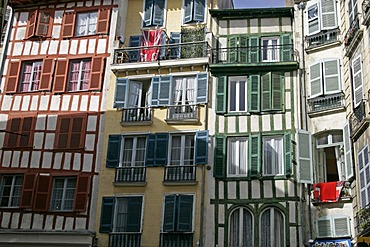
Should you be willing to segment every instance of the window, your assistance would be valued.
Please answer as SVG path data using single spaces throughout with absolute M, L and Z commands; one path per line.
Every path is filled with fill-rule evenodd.
M 195 136 L 194 134 L 186 134 L 182 135 L 171 135 L 170 138 L 170 157 L 169 164 L 167 165 L 172 165 L 176 166 L 181 165 L 189 166 L 194 164 L 194 160 Z
M 68 115 L 60 116 L 58 118 L 57 131 L 55 145 L 55 149 L 74 149 L 83 148 L 84 144 L 86 124 L 86 120 L 87 116 L 83 114 L 77 114 L 72 116 Z
M 89 88 L 90 79 L 91 65 L 91 60 L 76 60 L 70 62 L 69 72 L 69 76 L 68 91 L 73 91 L 88 90 Z
M 114 217 L 115 217 L 113 229 L 114 232 L 141 232 L 141 218 L 142 204 L 143 196 L 131 196 L 129 197 L 116 197 L 116 201 Z
M 267 62 L 271 62 L 278 61 L 280 60 L 279 51 L 279 37 L 263 37 L 262 39 L 261 37 L 262 48 L 261 46 L 262 52 L 262 61 Z
M 34 91 L 38 90 L 41 77 L 42 67 L 42 61 L 33 61 L 31 62 L 24 62 L 22 66 L 22 73 L 21 78 L 20 87 L 19 91 L 22 92 Z
M 279 175 L 283 175 L 284 173 L 283 141 L 283 137 L 263 137 L 263 172 L 264 176 Z
M 261 228 L 260 233 L 260 247 L 268 247 L 272 246 L 279 247 L 285 247 L 285 226 L 284 217 L 281 211 L 275 208 L 268 208 L 262 212 L 260 226 Z
M 349 25 L 352 26 L 355 19 L 357 19 L 358 10 L 357 7 L 357 0 L 349 0 L 348 3 L 348 9 L 349 21 Z
M 34 36 L 43 37 L 45 37 L 49 35 L 51 25 L 50 21 L 52 16 L 52 11 L 44 10 L 34 10 L 30 12 L 29 13 L 28 21 L 27 23 L 26 38 L 30 38 Z
M 340 66 L 339 59 L 327 59 L 321 62 L 318 62 L 310 66 L 310 90 L 311 98 L 315 98 L 313 97 L 328 95 L 340 92 L 342 87 L 341 88 L 340 71 Z
M 184 13 L 184 17 L 183 22 L 185 23 L 200 22 L 204 22 L 205 15 L 205 11 L 206 1 L 204 0 L 184 0 L 184 7 L 183 5 Z
M 327 216 L 321 217 L 317 220 L 316 227 L 317 232 L 316 237 L 319 238 L 328 238 L 345 237 L 349 237 L 351 236 L 350 229 L 350 221 L 348 216 L 340 215 L 330 215 L 332 216 Z
M 33 116 L 27 116 L 17 117 L 11 116 L 9 120 L 8 119 L 7 131 L 4 144 L 4 147 L 20 148 L 23 147 L 32 147 L 33 141 L 33 133 L 35 122 L 35 117 Z
M 364 96 L 363 89 L 363 81 L 362 68 L 362 64 L 361 55 L 358 56 L 352 60 L 351 67 L 351 73 L 352 88 L 353 94 L 353 102 L 354 108 L 358 107 L 362 102 Z
M 155 26 L 161 26 L 163 25 L 164 17 L 165 3 L 167 2 L 164 0 L 145 0 L 144 3 L 144 18 L 143 25 L 144 27 Z
M 165 196 L 165 201 L 163 215 L 163 219 L 162 232 L 192 232 L 193 226 L 193 195 L 178 194 L 180 195 L 169 195 Z
M 247 90 L 248 84 L 247 82 L 248 78 L 244 77 L 230 77 L 229 80 L 229 93 L 230 91 L 229 98 L 229 111 L 232 112 L 242 112 L 247 111 Z
M 20 205 L 21 195 L 23 183 L 23 175 L 4 175 L 1 177 L 0 194 L 0 207 L 19 207 Z
M 94 34 L 96 33 L 97 26 L 98 12 L 89 12 L 87 13 L 77 13 L 76 30 L 75 36 L 93 35 Z
M 369 161 L 368 146 L 366 145 L 363 149 L 358 152 L 357 157 L 359 176 L 360 194 L 361 208 L 365 208 L 368 204 L 370 204 L 370 168 Z
M 229 246 L 253 246 L 253 232 L 254 234 L 253 225 L 253 217 L 249 210 L 245 208 L 237 208 L 232 212 L 230 216 L 229 229 Z
M 324 30 L 329 30 L 337 28 L 338 24 L 337 23 L 337 8 L 335 0 L 315 0 L 307 3 L 307 15 L 308 31 L 308 35 L 312 35 Z
M 71 211 L 73 210 L 75 194 L 76 192 L 76 181 L 77 181 L 76 177 L 74 177 L 58 178 L 58 177 L 53 179 L 52 196 L 50 210 L 55 211 Z
M 136 167 L 145 166 L 145 162 L 146 140 L 146 136 L 138 136 L 136 137 L 123 137 L 122 144 L 122 161 L 121 163 L 122 167 L 127 167 L 134 166 Z
M 246 176 L 248 171 L 248 162 L 247 158 L 248 146 L 248 141 L 246 137 L 245 138 L 241 137 L 231 137 L 233 138 L 228 138 L 228 152 L 227 150 L 228 158 L 228 175 L 231 176 L 236 175 L 234 176 L 241 175 Z

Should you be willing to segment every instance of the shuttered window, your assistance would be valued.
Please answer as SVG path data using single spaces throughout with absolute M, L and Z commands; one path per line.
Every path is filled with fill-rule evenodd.
M 79 149 L 84 147 L 85 140 L 86 120 L 87 116 L 84 114 L 77 114 L 72 116 L 68 115 L 59 116 L 58 119 L 55 146 L 56 149 Z
M 162 26 L 163 24 L 164 19 L 165 5 L 166 1 L 164 0 L 145 0 L 144 9 L 144 16 L 143 25 L 144 27 L 155 26 Z
M 362 62 L 361 55 L 360 55 L 355 58 L 352 61 L 351 69 L 352 73 L 352 86 L 353 98 L 353 102 L 354 108 L 358 107 L 361 103 L 364 97 L 363 86 L 363 81 Z
M 365 208 L 370 202 L 370 175 L 369 152 L 368 146 L 366 145 L 357 155 L 357 159 L 359 175 L 360 195 L 361 208 Z
M 183 3 L 184 3 L 183 10 L 183 23 L 202 22 L 204 22 L 206 1 L 204 0 L 184 0 Z
M 115 217 L 114 232 L 141 232 L 141 221 L 143 196 L 133 196 L 131 197 L 116 197 L 115 213 Z
M 323 30 L 329 30 L 334 29 L 338 27 L 337 18 L 337 8 L 335 0 L 314 0 L 307 3 L 307 16 L 308 34 L 311 35 L 318 33 Z
M 318 62 L 310 66 L 310 92 L 311 98 L 328 95 L 340 92 L 342 88 L 341 82 L 340 71 L 340 64 L 339 59 L 326 59 L 326 60 Z
M 19 117 L 12 117 L 8 120 L 8 124 L 6 134 L 4 145 L 4 147 L 20 148 L 25 147 L 31 147 L 33 143 L 33 136 L 35 121 L 35 117 L 33 116 L 21 116 Z
M 51 25 L 50 20 L 52 20 L 52 16 L 53 12 L 49 10 L 34 10 L 29 12 L 26 31 L 26 38 L 30 38 L 35 36 L 40 37 L 45 37 L 49 35 L 50 35 L 50 29 Z
M 351 236 L 350 225 L 350 221 L 348 216 L 334 215 L 330 215 L 332 216 L 326 216 L 322 217 L 317 220 L 316 229 L 318 239 L 319 238 L 323 238 L 325 237 L 330 238 L 349 237 Z
M 163 221 L 162 232 L 191 232 L 193 228 L 193 195 L 178 194 L 180 195 L 169 195 L 165 196 L 164 208 L 163 215 Z
M 312 184 L 313 182 L 313 177 L 312 156 L 312 149 L 311 134 L 307 131 L 298 129 L 296 135 L 297 149 L 296 147 L 297 152 L 298 166 L 298 182 Z

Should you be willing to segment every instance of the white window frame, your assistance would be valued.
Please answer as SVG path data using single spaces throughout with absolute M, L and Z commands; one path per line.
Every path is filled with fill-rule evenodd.
M 232 220 L 231 217 L 236 211 L 239 211 L 239 231 L 238 236 L 239 234 L 239 239 L 238 241 L 239 245 L 237 246 L 253 246 L 254 244 L 254 218 L 252 213 L 247 208 L 243 207 L 238 207 L 231 212 L 229 218 L 229 237 L 228 242 L 229 240 L 229 246 L 231 246 L 231 242 L 230 244 L 232 232 L 231 231 Z M 244 243 L 243 240 L 244 230 L 243 226 L 244 221 L 244 217 L 243 213 L 245 209 L 251 216 L 251 221 L 252 229 L 250 229 L 252 238 L 252 243 Z
M 42 68 L 42 60 L 38 60 L 36 61 L 29 61 L 25 62 L 22 66 L 22 70 L 21 75 L 22 80 L 20 84 L 20 91 L 23 92 L 28 92 L 35 91 L 37 90 L 32 90 L 33 87 L 35 82 L 35 77 L 34 79 L 35 73 L 35 69 L 39 66 L 37 65 L 41 65 L 40 68 L 40 72 L 39 70 L 40 75 L 38 83 L 40 88 Z M 25 66 L 31 64 L 32 64 L 32 69 L 29 82 L 28 89 L 24 91 L 23 88 L 24 78 L 25 70 Z
M 311 5 L 312 6 L 307 6 L 307 11 L 308 31 L 309 35 L 316 33 L 321 31 L 320 16 L 320 11 L 319 2 L 317 2 Z M 310 23 L 315 23 L 313 22 L 317 22 L 318 30 L 311 33 L 309 33 L 309 27 Z M 313 14 L 311 18 L 310 13 L 314 13 Z
M 279 229 L 283 231 L 282 237 L 283 235 L 283 242 L 284 242 L 283 246 L 278 246 L 281 247 L 286 246 L 286 240 L 285 233 L 286 235 L 286 230 L 285 225 L 286 227 L 286 221 L 284 213 L 280 210 L 274 207 L 271 207 L 267 208 L 261 212 L 259 223 L 260 225 L 260 232 L 262 232 L 265 230 L 263 229 L 262 228 L 262 217 L 265 212 L 269 210 L 270 212 L 270 231 L 271 233 L 275 233 L 275 224 L 271 224 L 271 223 L 276 221 L 275 215 L 275 211 L 278 211 L 282 216 L 283 223 L 282 221 L 282 223 L 284 227 L 281 229 Z M 272 234 L 270 243 L 274 243 L 276 242 L 274 236 L 275 238 L 274 234 Z M 260 239 L 260 244 L 261 242 L 261 237 Z
M 327 58 L 329 59 L 324 59 L 320 60 L 315 63 L 314 63 L 309 67 L 310 71 L 310 84 L 309 82 L 310 90 L 310 98 L 314 98 L 320 96 L 324 96 L 333 94 L 338 93 L 342 91 L 342 82 L 340 64 L 340 60 L 337 58 Z M 328 63 L 333 62 L 334 60 L 337 64 L 336 69 L 337 67 L 337 74 L 327 74 L 324 72 L 328 71 L 326 65 Z M 332 78 L 338 78 L 338 89 L 336 90 L 329 91 L 328 86 L 328 81 Z M 320 86 L 319 84 L 320 88 L 319 92 L 313 94 L 312 91 L 312 82 L 319 80 Z M 319 67 L 319 73 L 317 77 L 313 78 L 312 77 L 313 73 L 312 69 L 315 65 Z
M 146 136 L 122 136 L 121 147 L 120 155 L 120 159 L 119 166 L 122 167 L 143 167 L 145 166 L 146 150 L 147 139 Z M 126 139 L 130 139 L 128 138 L 132 139 L 133 143 L 133 147 L 132 145 L 130 164 L 129 166 L 126 166 L 122 163 L 124 163 L 125 143 Z M 140 138 L 145 138 L 144 143 L 144 153 L 143 160 L 137 160 L 138 144 L 138 139 Z M 139 163 L 138 162 L 143 164 L 141 165 L 136 165 Z
M 83 67 L 85 62 L 90 62 L 90 68 L 88 82 L 89 86 L 91 82 L 90 80 L 92 67 L 92 60 L 90 59 L 80 59 L 76 60 L 72 60 L 69 64 L 68 77 L 68 85 L 67 85 L 69 92 L 84 91 L 89 89 L 82 89 L 83 81 L 84 83 L 83 76 Z M 78 74 L 77 90 L 69 90 L 71 82 L 72 82 L 72 75 L 73 71 L 72 70 L 72 66 L 74 63 L 78 63 L 80 64 Z
M 83 36 L 92 35 L 96 34 L 98 18 L 98 12 L 96 11 L 92 11 L 94 12 L 87 12 L 77 13 L 76 20 L 76 27 L 75 36 Z M 83 17 L 86 17 L 86 27 L 84 32 L 83 33 L 79 33 L 80 26 L 82 25 L 81 22 Z M 94 30 L 90 30 L 90 27 L 94 26 L 95 26 Z M 95 21 L 95 22 L 92 21 L 96 20 Z
M 247 112 L 248 110 L 248 78 L 246 77 L 229 77 L 228 80 L 228 90 L 229 94 L 228 101 L 228 111 L 231 112 Z M 241 110 L 240 104 L 240 100 L 242 97 L 241 92 L 242 94 L 241 86 L 243 82 L 244 84 L 244 110 Z M 231 98 L 231 87 L 233 82 L 235 82 L 235 89 L 236 87 L 235 94 L 235 98 L 234 100 L 232 96 Z M 235 110 L 231 110 L 231 102 L 235 102 Z
M 316 223 L 316 230 L 317 236 L 315 236 L 319 238 L 330 237 L 328 238 L 335 237 L 350 237 L 351 235 L 351 229 L 350 220 L 348 216 L 342 215 L 327 215 L 329 216 L 324 216 L 319 218 Z M 334 234 L 336 233 L 336 229 L 335 220 L 339 220 L 337 219 L 341 220 L 345 219 L 348 231 L 348 233 L 346 234 L 340 235 Z M 320 234 L 319 229 L 320 225 L 320 221 L 323 222 L 329 223 L 330 233 L 328 236 Z M 325 228 L 325 223 L 324 226 Z
M 261 57 L 263 62 L 276 62 L 280 61 L 280 37 L 276 36 L 272 36 L 274 37 L 261 37 Z M 267 41 L 267 45 L 264 45 L 264 41 Z M 267 57 L 265 59 L 264 54 L 266 52 Z M 276 42 L 276 44 L 272 44 L 275 40 Z
M 53 183 L 51 196 L 50 207 L 50 211 L 73 211 L 74 208 L 75 198 L 77 187 L 77 177 L 54 177 L 53 179 Z M 71 208 L 66 208 L 65 204 L 66 204 L 67 199 L 66 197 L 67 189 L 71 189 L 72 188 L 68 188 L 68 184 L 71 180 L 72 183 L 73 179 L 75 184 L 73 195 L 73 202 Z M 62 194 L 61 198 L 54 198 L 56 188 L 55 185 L 56 180 L 63 180 L 63 183 Z M 54 206 L 55 200 L 61 200 L 61 205 L 59 209 L 57 208 L 52 208 L 57 206 L 55 204 Z
M 195 137 L 196 139 L 195 133 L 191 132 L 187 133 L 170 135 L 169 139 L 169 143 L 168 162 L 167 166 L 175 166 L 172 162 L 171 155 L 172 157 L 172 143 L 173 137 L 180 137 L 181 144 L 180 162 L 179 166 L 184 166 L 185 164 L 185 154 L 186 140 L 186 136 L 193 136 L 193 147 L 192 145 L 193 151 L 193 158 L 192 165 L 195 165 L 195 160 L 194 162 L 195 156 L 196 149 L 195 151 L 196 140 Z
M 357 164 L 359 175 L 358 181 L 360 194 L 359 193 L 360 201 L 360 208 L 363 208 L 367 206 L 370 202 L 369 194 L 370 190 L 370 179 L 369 173 L 370 169 L 369 154 L 369 150 L 368 145 L 365 145 L 357 154 L 357 160 L 358 166 Z M 361 176 L 363 174 L 364 183 L 362 186 L 361 181 Z M 367 174 L 369 176 L 366 176 L 366 172 Z M 367 161 L 367 163 L 364 162 Z M 363 195 L 364 192 L 364 197 Z
M 364 88 L 363 81 L 363 74 L 362 59 L 361 54 L 360 54 L 351 61 L 351 66 L 352 74 L 351 83 L 353 88 L 352 89 L 353 95 L 354 93 L 353 102 L 354 108 L 358 107 L 360 105 L 364 98 L 364 94 L 363 89 Z M 354 70 L 355 68 L 355 64 L 358 60 L 359 62 L 359 66 L 358 71 L 355 72 Z M 355 77 L 361 78 L 361 83 L 357 85 L 356 85 Z M 360 91 L 361 95 L 358 95 L 357 91 Z M 361 96 L 361 99 L 357 99 L 357 96 Z
M 230 177 L 244 177 L 248 176 L 248 150 L 249 152 L 248 145 L 248 137 L 231 137 L 227 139 L 227 175 Z M 240 173 L 241 169 L 240 164 L 241 166 L 240 158 L 241 160 L 242 155 L 242 151 L 240 148 L 240 144 L 241 142 L 245 142 L 245 148 L 244 152 L 245 152 L 244 156 L 245 160 L 244 159 L 245 168 L 244 166 L 245 172 L 246 173 Z M 231 172 L 231 168 L 232 158 L 235 158 L 236 163 L 238 166 L 234 169 L 236 169 L 235 174 Z M 232 142 L 236 142 L 236 151 L 234 148 L 233 151 L 236 156 L 232 156 L 231 153 L 232 146 L 231 145 Z
M 263 176 L 276 176 L 283 175 L 285 174 L 285 170 L 284 163 L 285 165 L 284 158 L 284 140 L 283 136 L 277 135 L 279 136 L 262 136 L 262 149 L 263 153 L 262 166 Z M 265 149 L 265 142 L 268 140 L 274 141 L 272 142 L 275 143 L 275 140 L 279 140 L 281 143 L 280 150 L 276 152 L 278 155 L 277 159 L 280 160 L 281 167 L 280 168 L 281 172 L 279 172 L 279 169 L 278 164 L 275 163 L 274 166 L 271 167 L 272 171 L 271 173 L 266 173 L 265 162 L 266 162 Z M 273 155 L 272 160 L 273 158 L 276 162 L 276 160 Z
M 349 0 L 348 3 L 347 8 L 348 6 L 348 12 L 349 24 L 349 28 L 350 28 L 352 23 L 355 19 L 357 17 L 356 15 L 358 14 L 357 1 L 359 0 Z M 349 5 L 351 5 L 351 10 L 349 9 Z
M 2 202 L 4 195 L 4 190 L 5 184 L 4 178 L 7 177 L 11 177 L 12 181 L 11 182 L 9 195 L 5 195 L 10 198 L 9 199 L 8 204 L 3 206 L 0 205 L 0 207 L 19 207 L 20 205 L 21 198 L 22 194 L 23 182 L 23 175 L 22 175 L 16 174 L 18 175 L 4 175 L 1 177 L 0 192 L 0 202 Z M 19 185 L 16 184 L 16 179 L 21 177 L 22 179 L 21 184 Z M 15 198 L 19 198 L 18 202 L 15 206 L 14 203 Z

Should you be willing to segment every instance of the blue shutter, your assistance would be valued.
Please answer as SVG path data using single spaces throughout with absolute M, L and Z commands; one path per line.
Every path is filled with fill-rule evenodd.
M 141 196 L 137 196 L 135 197 L 128 197 L 128 209 L 126 232 L 140 232 L 141 224 L 142 203 L 142 198 Z
M 286 175 L 290 175 L 292 172 L 292 160 L 291 155 L 292 157 L 291 150 L 291 133 L 288 133 L 284 135 L 284 146 L 285 164 L 285 173 Z
M 175 208 L 176 202 L 176 195 L 169 195 L 165 197 L 165 205 L 163 219 L 163 230 L 164 232 L 168 232 L 175 231 L 175 212 L 176 206 Z
M 260 76 L 258 75 L 250 75 L 248 79 L 249 81 L 248 86 L 249 84 L 248 93 L 248 111 L 251 112 L 259 112 L 260 110 L 260 94 L 259 96 L 260 88 Z
M 149 134 L 147 139 L 146 162 L 146 166 L 154 166 L 155 164 L 155 153 L 156 135 L 154 134 Z
M 181 45 L 176 45 L 178 46 L 169 46 L 171 47 L 170 50 L 169 58 L 172 59 L 176 59 L 181 57 L 180 46 Z M 170 35 L 170 44 L 180 44 L 181 42 L 181 33 L 179 32 L 171 32 Z
M 128 83 L 128 79 L 124 78 L 117 78 L 116 83 L 116 88 L 114 102 L 114 108 L 121 108 L 125 107 L 126 95 Z
M 223 178 L 225 174 L 225 172 L 226 166 L 225 168 L 226 160 L 226 142 L 225 137 L 221 136 L 217 136 L 219 137 L 215 137 L 215 144 L 214 167 L 214 177 L 219 178 Z
M 145 0 L 144 19 L 144 26 L 150 26 L 152 23 L 153 7 L 153 1 L 155 0 Z
M 106 167 L 110 168 L 114 168 L 119 166 L 120 152 L 121 140 L 121 136 L 119 135 L 110 135 L 109 138 L 108 142 L 108 146 L 106 162 Z
M 164 13 L 165 4 L 165 0 L 155 0 L 154 9 L 154 16 L 153 20 L 152 25 L 162 26 L 163 25 Z
M 156 77 L 153 77 L 152 80 L 151 91 L 152 89 L 151 96 L 152 96 L 151 101 L 151 106 L 159 106 L 159 83 L 160 79 L 157 75 Z
M 102 233 L 108 233 L 112 231 L 113 223 L 114 206 L 115 202 L 115 198 L 113 197 L 103 197 L 102 200 L 102 204 L 100 222 L 100 226 L 99 231 Z
M 178 215 L 177 222 L 177 231 L 182 232 L 191 232 L 192 230 L 193 207 L 193 196 L 191 195 L 179 195 L 178 198 L 178 212 L 177 217 Z
M 186 23 L 191 22 L 193 18 L 192 19 L 193 10 L 192 12 L 193 8 L 192 6 L 193 4 L 193 0 L 184 0 L 184 23 Z
M 147 166 L 162 166 L 166 165 L 167 161 L 168 145 L 168 133 L 159 133 L 157 134 L 150 134 L 148 135 L 147 144 L 146 165 Z
M 160 77 L 159 86 L 159 92 L 158 101 L 158 105 L 161 106 L 169 105 L 170 93 L 172 76 L 162 76 Z
M 196 132 L 195 155 L 195 164 L 207 164 L 208 162 L 208 130 L 204 130 L 206 131 L 200 131 Z
M 203 22 L 204 21 L 205 13 L 205 0 L 195 0 L 194 18 L 194 22 L 195 21 Z
M 130 36 L 130 42 L 129 46 L 132 47 L 136 47 L 134 50 L 129 51 L 129 62 L 135 62 L 139 61 L 139 48 L 136 48 L 139 47 L 140 47 L 141 35 L 137 35 L 133 36 Z
M 196 102 L 197 104 L 202 103 L 207 103 L 208 99 L 208 74 L 206 73 L 201 73 L 197 74 L 197 95 Z
M 224 77 L 218 77 L 217 79 L 217 83 L 216 102 L 216 113 L 225 113 L 226 111 L 227 93 L 227 88 L 226 83 L 227 77 L 223 76 Z
M 249 168 L 248 175 L 251 177 L 255 177 L 260 175 L 260 171 L 261 161 L 260 157 L 261 151 L 261 139 L 260 135 L 251 135 L 249 138 L 248 144 L 249 146 Z

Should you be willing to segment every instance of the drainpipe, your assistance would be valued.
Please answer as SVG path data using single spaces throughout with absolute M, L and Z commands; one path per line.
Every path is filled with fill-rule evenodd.
M 10 33 L 13 23 L 13 21 L 14 11 L 12 7 L 10 10 L 10 15 L 8 21 L 7 30 L 6 28 L 5 38 L 3 42 L 3 48 L 0 60 L 0 75 L 4 74 L 3 73 L 6 57 L 9 41 L 11 33 L 11 31 Z M 5 7 L 6 9 L 6 6 Z

